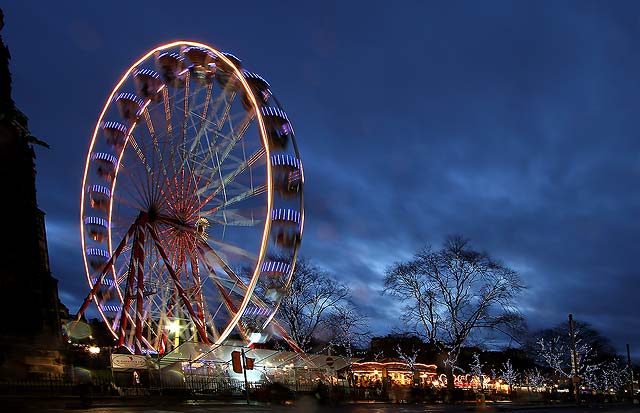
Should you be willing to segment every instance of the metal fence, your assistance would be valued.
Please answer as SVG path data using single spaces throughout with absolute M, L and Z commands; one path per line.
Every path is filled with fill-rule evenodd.
M 149 371 L 143 374 L 139 383 L 134 383 L 131 379 L 131 372 L 121 374 L 106 370 L 99 370 L 83 376 L 70 374 L 41 376 L 22 380 L 0 380 L 0 395 L 7 395 L 31 397 L 62 397 L 73 396 L 80 397 L 88 395 L 95 397 L 136 397 L 161 395 L 196 399 L 217 398 L 239 398 L 245 396 L 245 381 L 225 377 L 199 376 L 188 375 L 179 380 L 158 371 Z M 262 382 L 248 382 L 249 393 L 257 398 L 272 395 L 276 386 L 279 390 L 288 392 L 284 397 L 290 397 L 304 393 L 314 394 L 330 391 L 335 397 L 376 400 L 386 397 L 386 393 L 376 392 L 375 388 L 353 388 L 345 383 L 331 385 L 320 385 L 316 382 L 300 382 L 272 383 Z
M 71 377 L 64 375 L 58 375 L 50 374 L 27 379 L 20 379 L 0 380 L 0 394 L 5 395 L 31 395 L 36 396 L 73 395 L 81 391 L 85 391 L 89 388 L 93 392 L 103 393 L 107 394 L 114 388 L 111 377 L 103 375 L 95 375 L 91 381 L 81 382 L 74 381 Z

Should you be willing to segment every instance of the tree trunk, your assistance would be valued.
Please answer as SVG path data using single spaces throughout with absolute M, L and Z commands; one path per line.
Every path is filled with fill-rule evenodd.
M 445 366 L 445 372 L 447 380 L 447 392 L 445 401 L 448 402 L 453 402 L 454 393 L 455 387 L 455 383 L 453 371 L 453 365 L 446 363 Z

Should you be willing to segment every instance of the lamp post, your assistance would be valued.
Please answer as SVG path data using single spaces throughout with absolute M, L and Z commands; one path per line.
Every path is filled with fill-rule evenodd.
M 578 361 L 576 352 L 575 341 L 574 326 L 573 317 L 570 313 L 568 317 L 569 318 L 570 336 L 571 341 L 572 363 L 573 374 L 572 381 L 576 403 L 580 403 L 579 392 L 579 388 L 578 384 L 580 380 L 578 373 Z
M 630 396 L 630 400 L 633 405 L 634 399 L 634 382 L 633 384 L 634 378 L 633 369 L 632 367 L 630 353 L 630 348 L 629 344 L 626 344 L 627 356 L 627 365 L 629 370 L 630 388 L 631 395 Z

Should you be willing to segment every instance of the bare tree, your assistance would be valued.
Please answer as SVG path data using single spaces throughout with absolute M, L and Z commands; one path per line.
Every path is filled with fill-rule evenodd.
M 507 361 L 503 363 L 502 367 L 500 370 L 500 377 L 509 387 L 509 392 L 513 391 L 512 390 L 512 386 L 518 381 L 519 374 L 514 368 L 509 358 Z
M 594 371 L 585 378 L 585 384 L 604 393 L 618 392 L 629 384 L 629 376 L 628 369 L 623 360 L 619 359 L 617 360 L 610 360 L 599 365 L 597 370 Z
M 572 361 L 569 332 L 564 334 L 549 338 L 542 337 L 538 341 L 539 348 L 538 353 L 539 358 L 550 368 L 552 369 L 558 378 L 567 379 L 573 377 L 572 365 Z M 596 372 L 599 368 L 601 362 L 596 359 L 596 352 L 593 344 L 585 335 L 581 327 L 576 327 L 574 332 L 575 336 L 576 357 L 576 361 L 578 376 L 588 381 Z
M 484 364 L 480 362 L 480 357 L 478 353 L 474 353 L 472 357 L 472 361 L 470 365 L 470 372 L 473 376 L 477 377 L 480 385 L 480 389 L 483 390 L 484 388 L 484 376 L 482 371 Z
M 412 348 L 412 352 L 408 353 L 403 352 L 400 344 L 397 344 L 396 348 L 395 348 L 398 358 L 405 363 L 406 363 L 412 373 L 416 372 L 416 362 L 418 355 L 418 351 Z
M 545 385 L 546 381 L 544 376 L 537 367 L 532 369 L 525 371 L 524 376 L 530 393 L 531 391 L 532 386 L 536 392 L 539 388 Z
M 510 335 L 522 324 L 522 318 L 515 304 L 515 298 L 524 287 L 517 273 L 485 253 L 474 250 L 470 245 L 468 240 L 457 235 L 446 239 L 442 248 L 437 251 L 428 246 L 419 251 L 408 261 L 395 264 L 386 270 L 384 293 L 397 298 L 405 303 L 404 322 L 418 334 L 430 342 L 439 344 L 447 353 L 445 368 L 448 372 L 449 382 L 453 383 L 452 373 L 460 348 L 469 338 L 473 334 L 486 330 L 498 331 Z
M 597 390 L 606 393 L 617 392 L 624 388 L 629 382 L 628 370 L 622 357 L 617 354 L 607 339 L 586 322 L 576 322 L 574 330 L 576 353 L 576 359 L 577 371 L 581 384 L 593 390 Z M 537 354 L 539 361 L 553 370 L 556 380 L 562 380 L 566 381 L 573 377 L 570 337 L 568 323 L 562 323 L 551 329 L 542 330 L 537 333 Z
M 349 305 L 350 291 L 347 285 L 332 278 L 330 274 L 304 259 L 299 259 L 296 265 L 291 284 L 280 305 L 278 312 L 278 317 L 283 323 L 291 336 L 302 349 L 306 351 L 310 350 L 313 339 L 322 334 L 327 341 L 344 339 L 348 329 L 353 328 L 363 321 L 357 318 L 355 310 Z M 342 330 L 336 329 L 337 319 L 348 324 L 342 326 Z M 325 337 L 334 333 L 337 337 Z M 343 327 L 348 327 L 346 331 Z
M 539 348 L 538 353 L 539 357 L 543 360 L 545 365 L 551 369 L 556 375 L 565 378 L 570 378 L 570 371 L 568 370 L 571 366 L 570 359 L 569 346 L 557 336 L 550 339 L 540 338 L 538 342 Z M 569 361 L 567 361 L 567 357 L 569 357 Z
M 342 302 L 335 306 L 330 313 L 327 319 L 328 332 L 330 344 L 343 347 L 348 354 L 346 355 L 351 356 L 354 347 L 363 347 L 369 339 L 371 335 L 368 329 L 368 318 L 359 312 L 355 306 L 349 302 Z
M 437 286 L 432 282 L 424 271 L 427 261 L 436 257 L 426 255 L 424 249 L 421 256 L 416 256 L 407 262 L 397 263 L 386 270 L 385 279 L 385 293 L 394 297 L 406 303 L 403 307 L 403 321 L 411 330 L 432 344 L 437 342 L 440 324 L 440 311 L 436 295 L 438 291 Z
M 575 336 L 577 371 L 582 384 L 592 389 L 606 393 L 619 390 L 628 384 L 628 373 L 623 359 L 613 353 L 607 340 L 586 323 L 576 323 Z M 547 337 L 538 338 L 538 356 L 540 361 L 554 372 L 556 380 L 568 380 L 573 376 L 570 340 L 568 328 L 564 323 L 552 329 L 539 332 Z

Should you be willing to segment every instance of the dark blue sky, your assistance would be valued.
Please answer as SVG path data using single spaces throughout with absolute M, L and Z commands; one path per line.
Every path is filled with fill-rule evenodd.
M 30 119 L 32 133 L 51 144 L 51 150 L 38 149 L 39 206 L 46 211 L 51 262 L 63 300 L 74 312 L 86 292 L 78 227 L 79 198 L 85 155 L 99 111 L 114 83 L 134 60 L 156 45 L 180 38 L 200 41 L 240 56 L 246 67 L 267 77 L 295 126 L 307 178 L 305 191 L 307 222 L 301 253 L 351 284 L 357 304 L 370 316 L 374 332 L 382 333 L 398 327 L 398 317 L 379 294 L 384 268 L 427 243 L 439 243 L 446 234 L 460 233 L 519 271 L 529 288 L 520 302 L 533 329 L 564 321 L 568 312 L 602 330 L 620 350 L 628 342 L 640 356 L 640 320 L 638 316 L 638 257 L 640 253 L 640 6 L 637 2 L 562 1 L 474 2 L 301 2 L 174 2 L 60 2 L 31 1 L 6 4 L 4 38 L 11 50 L 15 101 Z

